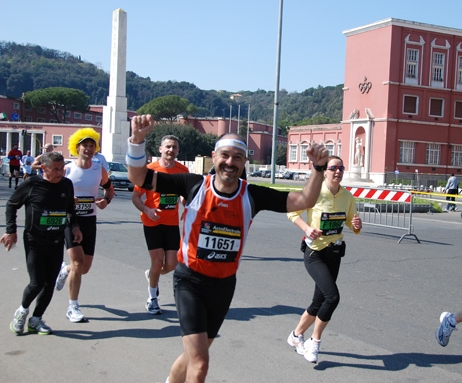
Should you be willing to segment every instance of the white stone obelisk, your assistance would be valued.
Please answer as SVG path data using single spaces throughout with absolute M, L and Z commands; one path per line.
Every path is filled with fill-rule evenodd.
M 102 140 L 101 145 L 102 153 L 108 161 L 112 161 L 125 163 L 126 143 L 129 136 L 130 126 L 127 116 L 126 77 L 126 57 L 127 51 L 126 47 L 127 37 L 127 13 L 120 8 L 113 11 L 112 30 L 112 45 L 111 50 L 110 73 L 109 95 L 107 98 L 107 105 L 103 107 L 103 119 Z

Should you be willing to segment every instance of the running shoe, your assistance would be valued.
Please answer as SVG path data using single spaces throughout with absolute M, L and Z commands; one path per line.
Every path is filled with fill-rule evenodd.
M 41 335 L 47 335 L 52 334 L 52 330 L 49 326 L 45 325 L 45 322 L 41 320 L 43 319 L 40 317 L 32 317 L 29 319 L 28 326 L 28 331 L 33 333 L 37 333 Z
M 80 310 L 79 306 L 77 305 L 69 305 L 66 315 L 69 320 L 74 323 L 85 321 L 85 317 Z
M 147 312 L 152 315 L 157 315 L 162 314 L 162 310 L 160 308 L 158 304 L 157 298 L 153 298 L 153 299 L 148 300 L 145 307 L 146 307 Z
M 22 334 L 24 331 L 25 324 L 27 316 L 29 312 L 29 309 L 26 309 L 18 308 L 15 312 L 13 320 L 10 324 L 10 330 L 16 334 Z
M 304 355 L 305 353 L 304 342 L 305 344 L 304 335 L 302 334 L 295 336 L 294 331 L 291 331 L 291 332 L 287 340 L 287 342 L 290 346 L 295 347 L 295 351 L 300 355 Z
M 314 341 L 312 337 L 309 340 L 305 342 L 305 351 L 304 358 L 308 361 L 316 364 L 318 360 L 318 355 L 320 348 L 320 341 L 318 342 Z
M 66 269 L 67 266 L 65 262 L 62 262 L 61 268 L 56 281 L 55 287 L 57 291 L 60 291 L 64 287 L 66 280 L 68 276 L 68 273 Z
M 440 317 L 440 325 L 436 331 L 435 335 L 437 340 L 441 346 L 446 347 L 449 342 L 450 334 L 451 336 L 452 331 L 457 330 L 455 326 L 452 325 L 449 319 L 454 318 L 454 314 L 453 314 L 449 312 L 443 312 Z

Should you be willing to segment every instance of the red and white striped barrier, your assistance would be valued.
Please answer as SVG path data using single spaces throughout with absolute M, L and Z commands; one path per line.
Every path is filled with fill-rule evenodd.
M 355 198 L 361 198 L 377 200 L 391 201 L 396 202 L 411 203 L 412 199 L 412 194 L 409 192 L 396 190 L 382 189 L 378 189 L 360 188 L 350 187 L 346 186 L 345 189 L 349 190 Z

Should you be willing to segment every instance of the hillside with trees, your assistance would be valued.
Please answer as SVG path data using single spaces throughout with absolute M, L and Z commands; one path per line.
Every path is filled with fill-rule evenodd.
M 0 42 L 0 95 L 19 99 L 23 93 L 53 87 L 75 88 L 82 91 L 89 99 L 89 104 L 105 105 L 109 90 L 109 74 L 91 63 L 85 62 L 69 53 L 41 47 L 36 45 L 22 45 L 11 42 Z M 194 116 L 201 117 L 228 117 L 232 106 L 232 117 L 237 118 L 239 104 L 241 118 L 247 118 L 249 103 L 251 120 L 271 124 L 273 119 L 274 91 L 258 90 L 253 92 L 241 90 L 233 99 L 229 98 L 236 92 L 209 90 L 203 90 L 188 82 L 166 81 L 152 81 L 149 77 L 145 78 L 127 70 L 126 93 L 129 109 L 136 111 L 142 106 L 159 97 L 174 95 L 186 100 L 193 106 Z M 342 84 L 334 86 L 310 88 L 300 93 L 295 92 L 289 93 L 282 88 L 279 93 L 279 125 L 283 130 L 286 126 L 316 123 L 335 123 L 341 120 L 343 97 Z

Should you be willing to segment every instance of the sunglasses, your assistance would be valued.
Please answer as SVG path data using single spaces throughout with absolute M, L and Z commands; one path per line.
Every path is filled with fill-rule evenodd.
M 340 166 L 329 166 L 328 165 L 327 170 L 333 171 L 340 170 L 342 173 L 345 169 L 346 168 L 342 165 Z

